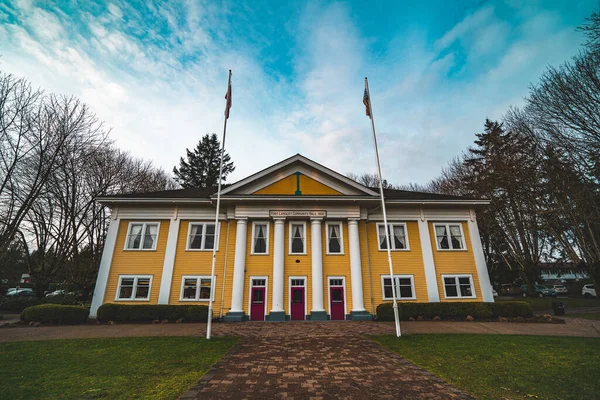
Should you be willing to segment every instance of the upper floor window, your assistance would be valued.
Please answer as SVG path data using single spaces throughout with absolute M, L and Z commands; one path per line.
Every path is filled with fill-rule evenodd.
M 159 226 L 159 222 L 130 222 L 125 247 L 126 250 L 155 250 L 156 248 Z
M 436 236 L 437 250 L 462 250 L 466 249 L 464 242 L 464 237 L 461 224 L 459 223 L 451 223 L 447 224 L 434 224 Z
M 327 254 L 344 254 L 343 244 L 342 227 L 342 222 L 329 222 L 326 224 L 327 236 Z
M 396 299 L 416 299 L 414 285 L 414 280 L 412 275 L 394 275 L 393 280 L 395 288 Z M 382 275 L 383 300 L 393 300 L 393 293 L 392 280 L 389 275 Z
M 119 284 L 118 286 L 116 300 L 148 301 L 150 297 L 150 292 L 152 280 L 152 276 L 143 276 L 123 275 L 119 277 Z
M 303 222 L 299 223 L 292 222 L 290 225 L 290 254 L 306 254 L 306 242 L 305 238 L 306 224 Z
M 402 223 L 388 223 L 388 238 L 390 245 L 391 243 L 390 250 L 409 250 L 407 234 L 406 224 Z M 385 229 L 385 224 L 381 223 L 377 224 L 378 236 L 378 250 L 387 250 L 386 244 Z
M 444 286 L 444 293 L 446 298 L 475 298 L 475 293 L 473 285 L 472 275 L 442 275 Z
M 215 223 L 189 223 L 189 229 L 187 245 L 187 250 L 213 250 L 215 243 Z
M 252 235 L 253 239 L 252 246 L 252 254 L 268 254 L 269 223 L 265 222 L 253 222 Z

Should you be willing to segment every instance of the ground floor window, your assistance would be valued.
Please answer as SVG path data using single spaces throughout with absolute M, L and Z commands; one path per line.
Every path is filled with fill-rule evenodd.
M 212 288 L 210 276 L 182 276 L 181 301 L 209 301 L 211 297 Z
M 442 277 L 444 285 L 444 293 L 446 298 L 474 298 L 475 294 L 472 275 L 443 275 Z
M 396 293 L 396 297 L 401 300 L 416 299 L 415 291 L 414 286 L 414 279 L 413 275 L 394 275 L 394 282 Z M 382 275 L 382 280 L 383 300 L 393 300 L 392 280 L 389 275 Z
M 122 275 L 119 278 L 119 282 L 116 300 L 149 301 L 152 280 L 152 276 L 144 276 Z

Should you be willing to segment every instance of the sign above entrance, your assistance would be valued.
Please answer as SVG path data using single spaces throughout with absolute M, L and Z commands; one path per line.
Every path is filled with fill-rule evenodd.
M 326 211 L 315 211 L 293 210 L 270 210 L 269 213 L 270 217 L 314 217 L 312 218 L 319 217 L 326 217 L 327 213 Z

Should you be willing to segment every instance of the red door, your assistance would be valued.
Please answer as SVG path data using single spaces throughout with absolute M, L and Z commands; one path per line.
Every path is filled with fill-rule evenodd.
M 251 296 L 252 300 L 250 315 L 250 321 L 264 321 L 265 317 L 265 287 L 253 287 Z
M 331 320 L 344 320 L 345 318 L 344 290 L 343 286 L 331 286 L 330 289 L 330 316 Z
M 291 320 L 305 320 L 305 304 L 304 287 L 291 287 Z

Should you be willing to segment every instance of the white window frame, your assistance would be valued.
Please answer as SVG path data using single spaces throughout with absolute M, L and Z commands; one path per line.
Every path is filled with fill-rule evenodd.
M 205 241 L 206 237 L 205 230 L 206 230 L 205 226 L 210 224 L 214 225 L 214 221 L 188 221 L 188 229 L 186 241 L 186 251 L 212 252 L 214 249 L 205 249 Z M 193 225 L 203 225 L 202 232 L 202 241 L 201 248 L 199 249 L 190 248 L 190 240 L 191 230 Z M 214 246 L 216 247 L 216 251 L 219 251 L 220 233 L 220 228 L 221 222 L 220 220 L 216 227 L 215 232 L 215 239 Z
M 118 283 L 117 290 L 115 296 L 115 301 L 126 301 L 145 302 L 149 302 L 151 297 L 152 292 L 153 280 L 153 275 L 119 275 L 118 279 Z M 134 283 L 132 293 L 132 298 L 121 298 L 119 297 L 121 289 L 121 283 L 123 278 L 128 279 L 134 279 Z M 139 279 L 149 279 L 149 283 L 148 298 L 144 299 L 136 299 L 135 297 L 137 290 L 137 284 Z
M 128 225 L 127 234 L 125 240 L 124 247 L 124 251 L 156 251 L 157 245 L 159 239 L 160 231 L 160 221 L 130 221 Z M 144 249 L 143 247 L 144 235 L 147 225 L 157 225 L 157 230 L 156 239 L 153 244 L 153 247 L 149 249 Z M 140 243 L 140 248 L 128 248 L 130 233 L 131 235 L 131 230 L 133 225 L 139 225 L 142 224 L 142 237 Z
M 392 284 L 395 285 L 396 291 L 397 301 L 410 300 L 417 300 L 416 294 L 415 287 L 414 275 L 401 274 L 393 274 Z M 399 285 L 400 284 L 396 285 L 396 279 L 411 279 L 411 288 L 413 296 L 411 297 L 400 297 Z M 388 275 L 381 275 L 382 300 L 393 300 L 393 297 L 385 297 L 385 292 L 384 279 L 389 279 L 391 275 L 387 274 Z
M 469 299 L 476 298 L 476 294 L 474 282 L 472 274 L 445 274 L 441 276 L 442 282 L 441 282 L 444 289 L 444 298 L 452 300 L 453 299 L 465 299 L 465 298 Z M 453 296 L 449 297 L 447 296 L 446 289 L 445 278 L 455 278 L 456 280 L 457 292 L 457 296 Z M 460 289 L 459 278 L 469 278 L 471 287 L 472 296 L 462 296 Z
M 343 225 L 342 221 L 337 221 L 333 222 L 326 222 L 326 239 L 326 254 L 329 255 L 345 255 L 344 250 L 343 229 Z M 340 235 L 339 239 L 340 243 L 340 252 L 330 252 L 329 245 L 329 226 L 331 225 L 338 225 L 340 229 Z
M 289 238 L 288 255 L 306 255 L 307 253 L 307 225 L 305 221 L 290 221 L 289 226 Z M 303 236 L 304 234 L 303 240 L 303 252 L 301 253 L 296 253 L 292 252 L 293 229 L 294 224 L 295 225 L 302 225 L 303 227 Z
M 463 222 L 445 222 L 443 223 L 433 223 L 433 233 L 436 245 L 437 251 L 467 251 L 466 239 L 463 228 Z M 452 243 L 450 231 L 450 225 L 454 226 L 458 225 L 460 229 L 463 248 L 457 249 L 452 248 Z M 446 228 L 447 235 L 446 236 L 449 242 L 450 249 L 444 249 L 440 248 L 437 238 L 437 234 L 436 227 L 441 226 Z
M 215 276 L 213 281 L 211 281 L 211 299 L 201 299 L 199 298 L 200 292 L 200 285 L 201 279 L 206 279 L 210 280 L 212 276 L 188 275 L 184 275 L 181 277 L 180 296 L 180 302 L 208 302 L 211 300 L 214 302 L 215 298 L 215 290 L 217 277 Z M 186 279 L 196 279 L 197 290 L 196 291 L 196 299 L 187 299 L 183 298 L 184 284 Z
M 251 251 L 251 255 L 269 255 L 269 241 L 270 229 L 270 225 L 269 221 L 253 221 L 252 224 L 252 230 Z M 255 229 L 256 225 L 266 225 L 266 233 L 265 237 L 266 245 L 266 252 L 264 253 L 256 253 L 255 250 L 254 242 L 255 238 Z
M 344 293 L 344 320 L 346 320 L 346 316 L 348 315 L 347 306 L 346 280 L 344 276 L 327 276 L 328 288 L 328 309 L 327 307 L 330 317 L 331 315 L 331 279 L 338 279 L 342 280 L 342 285 Z
M 252 296 L 252 288 L 254 287 L 253 282 L 254 279 L 261 279 L 265 280 L 265 286 L 256 286 L 265 288 L 265 295 L 264 302 L 265 306 L 264 315 L 264 320 L 266 320 L 268 313 L 268 276 L 249 276 L 249 283 L 248 304 L 248 308 L 247 312 L 248 318 L 251 318 Z
M 388 245 L 390 245 L 390 251 L 410 251 L 410 246 L 409 242 L 407 224 L 404 222 L 388 222 L 388 226 L 390 226 L 391 234 L 392 232 L 391 238 L 388 235 Z M 394 226 L 403 226 L 405 234 L 405 241 L 406 249 L 395 249 L 395 241 L 393 240 L 393 232 Z M 383 223 L 376 223 L 376 232 L 378 251 L 388 251 L 381 248 L 381 243 L 379 239 L 379 235 L 380 227 L 386 225 Z
M 308 310 L 308 281 L 307 283 L 308 277 L 306 276 L 289 276 L 288 283 L 288 313 L 291 321 L 291 310 L 292 300 L 291 296 L 292 284 L 292 280 L 304 279 L 304 286 L 294 286 L 297 287 L 304 287 L 304 299 L 305 307 L 304 316 L 304 320 L 307 320 Z

